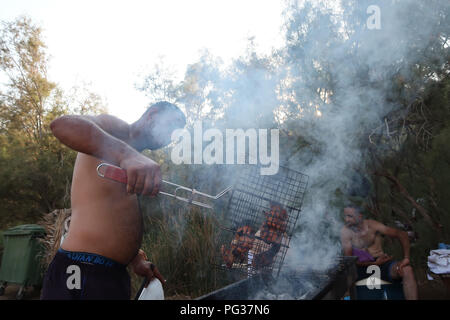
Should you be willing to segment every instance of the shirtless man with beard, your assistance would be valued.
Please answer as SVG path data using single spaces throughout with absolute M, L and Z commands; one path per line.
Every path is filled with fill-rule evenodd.
M 164 282 L 156 267 L 146 259 L 145 253 L 140 249 L 143 233 L 143 219 L 140 210 L 137 195 L 157 196 L 161 181 L 161 174 L 159 165 L 149 158 L 139 153 L 145 149 L 155 150 L 168 145 L 171 141 L 172 130 L 184 127 L 186 122 L 184 114 L 174 105 L 167 102 L 160 102 L 153 105 L 135 122 L 131 125 L 111 115 L 87 116 L 66 115 L 55 119 L 50 126 L 53 133 L 60 142 L 78 152 L 74 168 L 71 192 L 71 205 L 72 211 L 70 227 L 67 235 L 49 267 L 44 278 L 41 299 L 130 299 L 130 279 L 127 269 L 127 265 L 137 274 L 147 278 L 147 285 L 155 276 Z M 99 177 L 96 171 L 97 166 L 102 162 L 106 162 L 126 170 L 128 179 L 127 185 Z M 78 270 L 80 277 L 79 285 L 69 286 L 70 277 L 74 270 Z
M 367 267 L 371 265 L 379 265 L 381 273 L 381 279 L 391 282 L 403 279 L 403 289 L 406 300 L 414 300 L 418 299 L 417 286 L 412 267 L 410 265 L 410 244 L 408 236 L 406 232 L 386 226 L 376 221 L 364 218 L 359 208 L 351 206 L 347 206 L 344 210 L 344 217 L 345 225 L 341 231 L 341 240 L 345 256 L 358 256 L 357 266 L 358 270 L 358 280 L 366 278 L 371 274 L 366 273 Z M 404 258 L 400 261 L 393 261 L 392 257 L 384 253 L 382 247 L 380 239 L 380 235 L 385 235 L 399 240 L 403 249 Z

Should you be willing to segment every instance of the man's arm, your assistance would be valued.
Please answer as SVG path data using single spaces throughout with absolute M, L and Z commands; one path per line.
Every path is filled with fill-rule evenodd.
M 106 114 L 99 115 L 93 116 L 88 115 L 80 116 L 78 117 L 83 117 L 95 123 L 104 130 L 115 137 L 120 139 L 124 141 L 128 140 L 130 134 L 130 130 L 131 126 L 124 121 L 114 116 Z
M 370 226 L 377 231 L 381 233 L 390 237 L 399 239 L 403 249 L 404 256 L 405 260 L 410 258 L 410 244 L 409 240 L 408 235 L 407 233 L 398 229 L 389 227 L 381 223 L 374 220 L 369 220 Z
M 141 276 L 146 278 L 147 280 L 145 287 L 147 287 L 149 283 L 154 277 L 158 278 L 162 284 L 166 283 L 164 279 L 157 268 L 153 263 L 149 262 L 147 257 L 145 253 L 142 249 L 139 249 L 138 253 L 132 261 L 131 260 L 130 266 L 133 272 Z
M 66 115 L 56 119 L 49 125 L 56 138 L 67 146 L 76 151 L 84 153 L 109 162 L 126 170 L 128 179 L 127 190 L 130 193 L 136 193 L 152 195 L 156 195 L 159 190 L 159 186 L 161 182 L 160 168 L 155 162 L 141 154 L 128 144 L 129 140 L 129 125 L 122 121 L 112 116 L 104 115 L 95 117 L 89 116 Z
M 99 116 L 88 116 L 66 115 L 58 118 L 51 122 L 50 127 L 55 137 L 64 144 L 74 150 L 106 160 L 118 166 L 123 158 L 130 154 L 138 152 L 125 143 L 129 130 L 127 124 L 114 117 L 105 115 Z
M 398 229 L 393 228 L 386 226 L 383 224 L 374 220 L 369 220 L 370 226 L 379 232 L 390 237 L 399 239 L 402 246 L 403 250 L 404 257 L 399 266 L 401 270 L 405 266 L 410 265 L 410 244 L 409 239 L 407 233 Z

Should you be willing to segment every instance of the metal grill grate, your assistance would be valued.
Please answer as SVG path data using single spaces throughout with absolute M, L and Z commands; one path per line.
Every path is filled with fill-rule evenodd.
M 259 166 L 246 166 L 242 171 L 233 189 L 233 193 L 229 202 L 227 220 L 226 225 L 221 226 L 222 231 L 219 238 L 221 249 L 218 266 L 229 270 L 233 269 L 246 276 L 252 276 L 260 272 L 264 273 L 279 274 L 288 248 L 291 237 L 300 213 L 305 191 L 307 187 L 308 177 L 301 173 L 281 166 L 277 175 L 263 176 L 259 174 Z
M 341 299 L 347 291 L 354 296 L 355 293 L 352 285 L 356 280 L 357 276 L 356 267 L 356 263 L 357 257 L 337 257 L 336 262 L 329 266 L 326 270 L 318 271 L 305 266 L 297 268 L 294 270 L 283 270 L 278 278 L 265 277 L 261 274 L 250 278 L 243 279 L 218 290 L 197 298 L 197 300 L 277 300 L 293 299 L 298 300 Z

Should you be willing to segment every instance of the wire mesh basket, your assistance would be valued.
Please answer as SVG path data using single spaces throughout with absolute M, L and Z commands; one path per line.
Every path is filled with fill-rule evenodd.
M 216 201 L 232 190 L 232 194 L 228 204 L 226 220 L 220 225 L 221 232 L 219 238 L 220 255 L 216 258 L 216 266 L 229 270 L 234 270 L 249 277 L 258 273 L 273 274 L 279 275 L 301 208 L 308 181 L 308 176 L 288 168 L 280 166 L 277 175 L 260 175 L 260 166 L 249 165 L 242 168 L 239 177 L 234 186 L 230 186 L 216 195 L 211 195 L 164 180 L 162 182 L 175 188 L 172 192 L 159 191 L 159 193 L 187 203 L 209 209 L 213 209 Z M 97 167 L 97 174 L 101 177 L 127 184 L 127 174 L 125 170 L 111 164 L 103 163 Z M 188 196 L 180 196 L 180 192 L 185 192 Z M 204 200 L 213 201 L 212 205 L 203 201 Z
M 299 217 L 309 176 L 285 167 L 281 167 L 276 175 L 266 176 L 260 175 L 258 166 L 246 166 L 242 171 L 232 190 L 232 195 L 229 201 L 226 219 L 220 227 L 219 242 L 220 254 L 216 260 L 219 268 L 236 272 L 241 275 L 250 277 L 258 273 L 264 273 L 278 276 L 284 261 L 295 226 Z

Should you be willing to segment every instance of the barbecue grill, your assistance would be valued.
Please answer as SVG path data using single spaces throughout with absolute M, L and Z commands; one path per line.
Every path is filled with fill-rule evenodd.
M 357 257 L 339 257 L 337 262 L 325 270 L 321 271 L 299 268 L 295 270 L 282 271 L 277 278 L 260 273 L 252 277 L 244 279 L 200 297 L 195 300 L 332 300 L 341 299 L 347 291 L 353 299 L 355 296 L 355 289 L 354 284 L 357 277 L 356 266 Z

